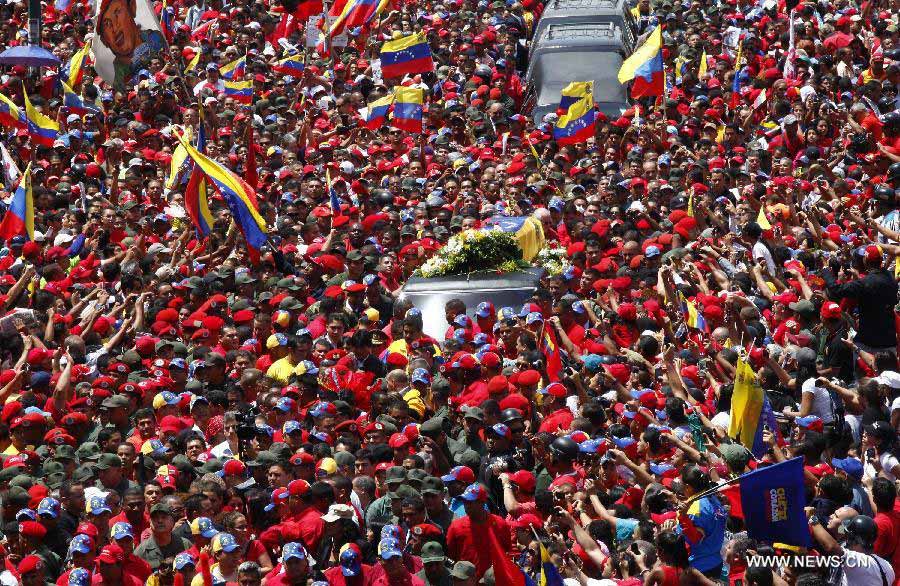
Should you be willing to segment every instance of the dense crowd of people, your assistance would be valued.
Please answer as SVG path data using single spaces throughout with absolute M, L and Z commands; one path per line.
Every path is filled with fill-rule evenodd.
M 62 126 L 53 145 L 38 145 L 26 130 L 4 128 L 5 166 L 31 167 L 36 231 L 0 241 L 0 483 L 3 585 L 118 586 L 505 584 L 512 578 L 538 580 L 550 564 L 568 585 L 897 585 L 900 562 L 900 479 L 897 257 L 900 252 L 900 55 L 897 0 L 865 0 L 680 2 L 639 0 L 632 12 L 638 35 L 662 26 L 668 90 L 615 117 L 599 116 L 593 139 L 564 147 L 551 139 L 558 112 L 533 120 L 523 78 L 540 1 L 401 0 L 339 46 L 306 50 L 305 70 L 293 76 L 273 65 L 306 40 L 304 24 L 286 16 L 297 4 L 176 0 L 155 4 L 172 28 L 168 51 L 115 92 L 86 62 L 78 94 L 103 110 L 74 113 L 62 102 L 56 70 L 3 67 L 0 92 L 23 108 L 23 87 L 34 106 Z M 424 334 L 422 312 L 399 294 L 406 280 L 453 236 L 498 215 L 536 217 L 549 247 L 566 250 L 564 271 L 548 271 L 524 306 L 496 307 L 491 298 L 449 300 L 443 338 Z M 203 124 L 207 155 L 244 178 L 255 169 L 256 198 L 269 235 L 255 263 L 223 199 L 210 187 L 211 234 L 199 238 L 185 209 L 185 178 L 172 176 L 172 160 L 182 131 L 197 135 Z M 802 456 L 811 550 L 749 537 L 735 492 L 708 490 L 744 472 Z M 776 417 L 756 455 L 729 435 L 738 361 L 750 364 Z M 399 85 L 421 87 L 426 93 L 422 133 L 366 125 L 359 111 Z M 65 64 L 95 32 L 88 3 L 74 2 L 65 10 L 45 2 L 43 42 Z M 383 80 L 375 61 L 383 42 L 416 32 L 425 34 L 436 66 L 434 72 Z M 243 55 L 255 95 L 249 106 L 225 94 L 220 69 Z M 3 45 L 24 44 L 27 2 L 0 5 Z M 554 332 L 564 369 L 558 378 L 549 372 L 544 330 Z M 841 562 L 816 568 L 789 563 L 797 553 L 836 557 Z

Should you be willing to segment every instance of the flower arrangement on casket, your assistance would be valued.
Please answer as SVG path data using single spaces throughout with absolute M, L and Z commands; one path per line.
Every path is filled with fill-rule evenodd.
M 546 246 L 539 251 L 535 260 L 535 264 L 545 269 L 548 275 L 555 276 L 562 274 L 567 269 L 572 266 L 568 256 L 566 248 L 561 246 Z
M 499 229 L 489 230 L 466 230 L 450 238 L 447 244 L 440 249 L 417 270 L 418 275 L 424 277 L 434 277 L 472 273 L 482 271 L 510 272 L 526 268 L 531 265 L 522 259 L 522 252 L 514 235 Z

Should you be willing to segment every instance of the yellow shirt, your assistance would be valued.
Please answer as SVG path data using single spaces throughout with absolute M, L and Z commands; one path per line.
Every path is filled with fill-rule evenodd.
M 281 383 L 287 383 L 289 378 L 293 373 L 296 365 L 292 363 L 289 356 L 285 356 L 272 364 L 266 372 L 266 376 L 267 376 Z

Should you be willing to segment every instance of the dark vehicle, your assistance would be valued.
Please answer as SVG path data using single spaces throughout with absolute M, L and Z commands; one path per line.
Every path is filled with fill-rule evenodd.
M 619 83 L 617 75 L 623 62 L 634 48 L 623 33 L 623 28 L 611 22 L 576 24 L 552 24 L 547 27 L 541 39 L 534 45 L 526 78 L 527 90 L 524 109 L 531 109 L 535 123 L 539 123 L 546 113 L 555 111 L 559 102 L 561 90 L 572 81 L 594 81 L 593 97 L 600 111 L 613 120 L 629 107 L 626 87 Z
M 444 307 L 446 302 L 455 298 L 461 299 L 466 305 L 471 318 L 478 304 L 484 301 L 491 301 L 497 309 L 506 306 L 514 307 L 518 311 L 537 288 L 544 271 L 540 268 L 531 268 L 526 270 L 508 273 L 485 272 L 466 275 L 427 278 L 413 277 L 408 280 L 400 294 L 400 299 L 409 299 L 413 305 L 422 311 L 425 333 L 437 339 L 443 340 L 448 327 L 445 317 Z
M 537 46 L 551 25 L 563 24 L 567 25 L 610 22 L 621 30 L 627 46 L 634 46 L 637 32 L 637 26 L 626 0 L 550 0 L 546 6 L 535 26 L 532 37 L 532 46 Z

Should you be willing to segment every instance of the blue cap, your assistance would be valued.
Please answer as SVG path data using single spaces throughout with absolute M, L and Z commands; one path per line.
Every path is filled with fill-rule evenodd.
M 471 320 L 468 316 L 464 314 L 459 314 L 454 319 L 454 324 L 460 327 L 465 328 L 470 327 L 472 324 Z
M 351 577 L 358 576 L 361 572 L 361 564 L 360 557 L 355 548 L 350 546 L 350 544 L 345 544 L 341 551 L 339 558 L 342 573 L 344 576 Z
M 857 480 L 861 479 L 863 475 L 863 465 L 859 459 L 852 457 L 848 457 L 843 459 L 839 459 L 835 458 L 831 460 L 832 465 L 837 469 L 844 471 L 849 476 Z
M 211 519 L 207 517 L 199 517 L 191 521 L 189 525 L 192 535 L 199 535 L 205 538 L 210 539 L 217 535 L 218 533 Z
M 99 496 L 92 496 L 89 501 L 89 509 L 92 515 L 99 515 L 103 513 L 111 513 L 111 509 L 109 507 L 106 502 L 105 497 Z
M 257 434 L 264 434 L 270 436 L 268 437 L 273 437 L 274 433 L 274 429 L 270 426 L 266 424 L 256 424 L 255 429 Z
M 661 476 L 666 473 L 676 468 L 671 464 L 663 462 L 664 463 L 652 464 L 649 467 L 649 469 L 652 474 Z
M 482 501 L 486 501 L 488 496 L 485 487 L 477 482 L 469 485 L 459 497 L 468 502 Z
M 423 368 L 416 368 L 412 374 L 411 380 L 413 383 L 418 382 L 426 384 L 431 384 L 431 377 L 427 369 Z
M 367 287 L 372 285 L 379 280 L 378 276 L 373 274 L 368 274 L 363 277 L 362 281 Z
M 134 533 L 132 525 L 126 522 L 116 522 L 111 529 L 111 537 L 117 541 L 121 539 L 128 538 L 134 539 Z
M 288 542 L 282 549 L 282 562 L 285 562 L 291 559 L 297 559 L 302 560 L 306 559 L 307 555 L 305 550 L 301 544 L 297 542 Z
M 552 197 L 549 202 L 547 208 L 559 212 L 563 211 L 565 203 L 560 197 Z
M 289 412 L 293 409 L 294 401 L 288 397 L 282 397 L 276 402 L 275 408 L 281 411 L 285 412 Z
M 543 315 L 539 312 L 529 312 L 525 318 L 526 325 L 530 325 L 536 323 L 543 323 Z
M 590 354 L 583 357 L 584 367 L 590 372 L 594 373 L 598 372 L 602 365 L 602 359 L 600 355 L 594 354 Z
M 159 395 L 166 405 L 176 405 L 180 403 L 180 396 L 173 393 L 169 391 L 162 391 Z
M 226 533 L 218 533 L 213 539 L 213 546 L 212 548 L 214 553 L 218 551 L 224 551 L 228 553 L 235 551 L 240 548 L 240 547 L 233 535 Z
M 474 335 L 472 341 L 475 346 L 482 346 L 488 344 L 489 340 L 487 334 L 483 332 L 480 332 Z
M 614 436 L 613 441 L 618 448 L 623 449 L 627 448 L 637 442 L 634 439 L 629 437 L 623 438 L 615 438 Z
M 92 551 L 92 541 L 91 537 L 85 534 L 77 534 L 72 539 L 69 546 L 69 550 L 70 554 L 74 553 L 87 554 Z
M 298 421 L 294 420 L 288 420 L 283 426 L 283 434 L 288 435 L 295 432 L 302 432 L 302 426 Z
M 422 314 L 421 310 L 415 307 L 413 307 L 406 311 L 405 317 L 412 317 L 421 316 Z
M 25 508 L 18 511 L 15 516 L 16 521 L 30 520 L 35 521 L 37 520 L 37 514 L 35 510 L 30 508 Z
M 193 556 L 185 552 L 177 554 L 174 560 L 174 568 L 179 571 L 183 570 L 186 566 L 191 565 L 196 566 L 196 561 Z
M 489 302 L 481 302 L 477 307 L 475 312 L 476 316 L 482 318 L 486 318 L 490 316 L 492 312 L 493 308 L 492 304 Z
M 91 576 L 89 571 L 83 568 L 74 568 L 69 572 L 68 579 L 68 586 L 88 586 L 91 582 Z
M 182 358 L 173 358 L 169 363 L 168 368 L 170 369 L 174 367 L 182 369 L 187 370 L 187 362 Z
M 582 314 L 586 312 L 583 302 L 579 300 L 572 303 L 571 307 L 572 311 L 578 314 Z
M 54 519 L 58 518 L 60 511 L 60 503 L 57 499 L 50 497 L 45 497 L 40 502 L 37 508 L 37 515 L 47 515 Z
M 394 524 L 389 524 L 382 527 L 379 538 L 381 540 L 390 539 L 394 539 L 399 541 L 401 536 L 401 529 L 398 525 Z
M 402 557 L 403 554 L 400 548 L 400 546 L 398 539 L 388 538 L 380 540 L 378 548 L 381 559 L 385 560 L 397 557 Z
M 590 439 L 580 443 L 579 446 L 579 451 L 582 453 L 591 454 L 595 454 L 599 452 L 601 448 L 606 445 L 606 440 L 602 438 L 598 438 L 596 439 Z

